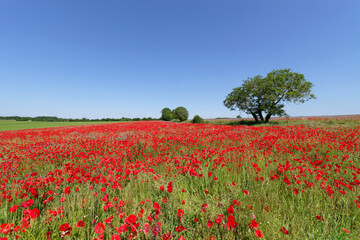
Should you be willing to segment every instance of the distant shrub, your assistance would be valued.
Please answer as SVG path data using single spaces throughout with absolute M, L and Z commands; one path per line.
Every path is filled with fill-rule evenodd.
M 182 123 L 182 121 L 186 121 L 188 118 L 188 114 L 189 116 L 187 109 L 183 107 L 177 107 L 177 108 L 173 110 L 173 114 L 175 119 L 179 119 Z
M 195 115 L 191 122 L 194 123 L 204 123 L 203 117 L 202 119 L 199 115 Z

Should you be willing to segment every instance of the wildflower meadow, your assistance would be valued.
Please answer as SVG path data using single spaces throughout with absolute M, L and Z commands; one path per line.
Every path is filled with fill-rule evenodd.
M 286 126 L 238 126 L 165 122 L 159 121 L 116 123 L 0 132 L 0 239 L 219 239 L 357 239 L 360 235 L 360 182 L 358 176 L 360 172 L 360 126 L 307 126 L 298 124 Z

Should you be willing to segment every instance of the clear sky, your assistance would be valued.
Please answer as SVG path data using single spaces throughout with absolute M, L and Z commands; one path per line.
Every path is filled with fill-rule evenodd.
M 289 68 L 293 71 L 304 74 L 306 79 L 314 84 L 313 92 L 318 98 L 301 105 L 286 104 L 287 113 L 293 116 L 300 116 L 344 114 L 360 114 L 360 0 L 354 0 L 228 0 L 224 1 L 202 0 L 127 0 L 121 1 L 63 0 L 59 1 L 39 0 L 2 0 L 0 4 L 0 116 L 37 116 L 41 115 L 78 118 L 129 117 L 160 117 L 161 108 L 183 106 L 187 108 L 191 117 L 197 114 L 205 118 L 216 117 L 234 117 L 240 113 L 225 108 L 223 101 L 233 88 L 241 86 L 242 80 L 255 75 L 265 75 L 274 69 Z

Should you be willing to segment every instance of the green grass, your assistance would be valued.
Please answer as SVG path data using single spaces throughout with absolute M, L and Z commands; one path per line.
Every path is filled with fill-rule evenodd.
M 0 121 L 0 131 L 16 130 L 27 129 L 47 128 L 54 127 L 70 126 L 79 125 L 92 124 L 96 124 L 115 123 L 113 122 L 102 121 L 96 122 L 42 122 L 22 121 L 11 121 L 3 120 L 5 121 Z
M 266 123 L 257 123 L 253 120 L 246 120 L 248 119 L 240 120 L 232 120 L 206 121 L 206 123 L 214 124 L 219 125 L 230 125 L 235 126 L 239 125 L 254 126 L 286 126 L 303 125 L 309 127 L 333 128 L 334 127 L 349 127 L 351 128 L 356 127 L 360 127 L 360 118 L 316 118 L 300 119 L 294 118 L 292 119 L 273 119 Z

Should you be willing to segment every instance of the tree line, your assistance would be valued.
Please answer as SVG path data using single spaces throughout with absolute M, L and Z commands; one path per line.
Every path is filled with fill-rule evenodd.
M 0 115 L 0 120 L 6 120 L 25 121 L 29 121 L 50 122 L 85 122 L 83 121 L 90 122 L 95 122 L 100 121 L 104 122 L 109 121 L 143 121 L 160 120 L 156 118 L 147 117 L 141 118 L 129 118 L 125 117 L 119 118 L 103 118 L 99 119 L 77 118 L 60 118 L 52 116 L 44 116 L 30 117 L 10 116 L 5 116 L 1 117 Z

